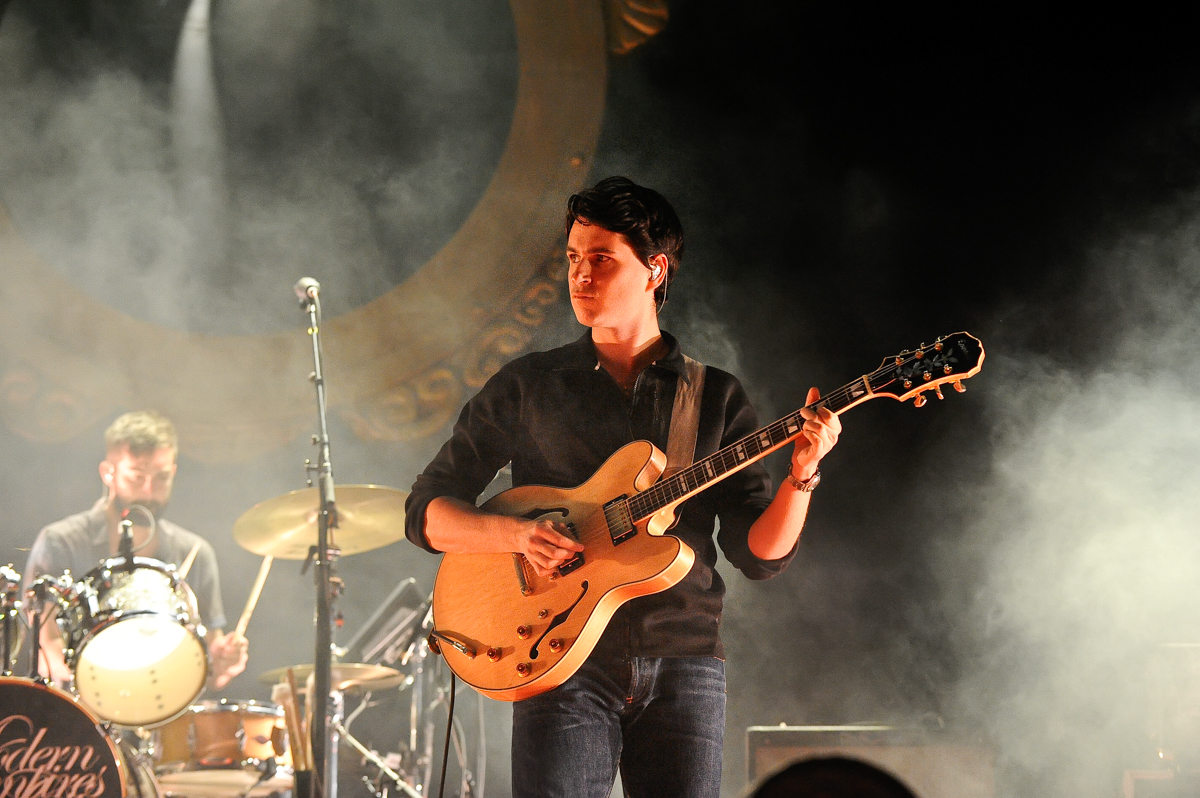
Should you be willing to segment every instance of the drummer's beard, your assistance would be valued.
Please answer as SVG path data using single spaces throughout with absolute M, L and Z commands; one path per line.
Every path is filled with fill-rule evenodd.
M 151 499 L 134 502 L 128 502 L 115 494 L 112 498 L 112 503 L 119 513 L 123 514 L 132 507 L 143 507 L 152 514 L 156 523 L 160 519 L 167 506 L 167 501 L 161 502 Z M 143 513 L 135 509 L 128 514 L 130 519 L 135 525 L 142 526 L 148 525 Z

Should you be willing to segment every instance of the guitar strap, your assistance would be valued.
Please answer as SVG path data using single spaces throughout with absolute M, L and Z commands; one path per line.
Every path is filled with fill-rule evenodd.
M 694 457 L 698 431 L 699 413 L 705 374 L 705 366 L 684 354 L 686 380 L 681 374 L 678 379 L 668 436 L 666 456 L 666 466 L 663 477 L 668 477 L 692 464 Z

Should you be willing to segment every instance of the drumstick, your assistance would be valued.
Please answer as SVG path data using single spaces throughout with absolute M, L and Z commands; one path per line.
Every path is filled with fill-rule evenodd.
M 238 636 L 244 636 L 248 623 L 257 603 L 273 562 L 273 555 L 265 555 L 257 577 L 235 631 Z
M 309 770 L 303 751 L 303 727 L 298 710 L 295 696 L 289 683 L 281 682 L 274 685 L 272 689 L 272 701 L 282 706 L 289 742 L 289 748 L 291 752 L 293 769 L 298 771 Z
M 299 738 L 294 749 L 294 769 L 307 771 L 312 769 L 311 740 L 308 733 L 307 712 L 302 716 L 297 705 L 298 693 L 293 669 L 288 667 L 287 676 L 292 703 L 296 718 L 296 723 L 299 728 Z
M 201 547 L 201 541 L 197 541 L 188 554 L 181 565 L 177 573 L 178 579 L 185 580 Z

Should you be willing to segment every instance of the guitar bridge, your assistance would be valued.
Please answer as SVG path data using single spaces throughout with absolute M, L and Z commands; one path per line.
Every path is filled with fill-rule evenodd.
M 604 505 L 604 513 L 611 539 L 613 544 L 617 545 L 635 536 L 637 531 L 630 513 L 626 495 L 622 495 Z

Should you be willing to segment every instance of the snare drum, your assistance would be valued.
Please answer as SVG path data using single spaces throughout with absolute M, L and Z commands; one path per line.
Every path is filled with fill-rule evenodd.
M 23 678 L 0 676 L 0 794 L 11 796 L 105 796 L 111 798 L 158 798 L 160 794 L 151 769 L 130 746 L 113 738 L 104 731 L 100 720 L 76 698 L 56 688 Z
M 134 557 L 131 568 L 123 557 L 106 560 L 71 587 L 57 618 L 67 650 L 67 661 L 74 673 L 74 690 L 91 710 L 105 720 L 124 726 L 155 726 L 182 713 L 203 690 L 209 674 L 208 656 L 195 598 L 189 587 L 176 576 L 173 566 L 153 559 Z
M 221 700 L 201 702 L 191 707 L 181 716 L 155 730 L 153 737 L 154 770 L 164 792 L 169 796 L 189 796 L 193 798 L 233 798 L 237 796 L 257 796 L 291 789 L 294 784 L 283 709 L 275 704 L 255 701 L 233 702 Z

